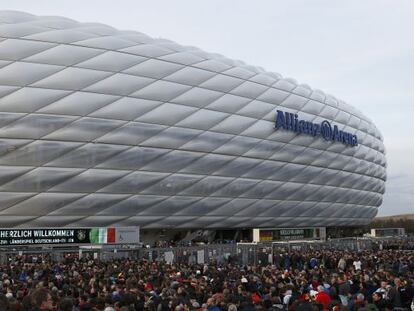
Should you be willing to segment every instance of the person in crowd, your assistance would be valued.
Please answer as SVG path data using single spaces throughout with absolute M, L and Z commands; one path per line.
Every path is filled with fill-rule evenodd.
M 366 303 L 364 294 L 360 293 L 358 293 L 354 295 L 353 299 L 351 299 L 349 305 L 348 310 L 353 311 L 358 311 L 365 308 L 365 305 Z
M 385 299 L 384 299 L 382 294 L 381 293 L 376 291 L 372 295 L 372 303 L 376 306 L 378 310 L 384 310 L 386 306 Z
M 48 290 L 45 288 L 40 287 L 40 288 L 35 289 L 31 294 L 32 308 L 33 306 L 32 311 L 48 311 L 53 310 L 53 302 L 52 297 Z
M 210 311 L 220 311 L 220 309 L 216 304 L 216 300 L 212 297 L 207 299 L 207 307 L 208 305 L 207 310 Z
M 315 296 L 315 297 L 314 301 L 322 305 L 324 311 L 329 310 L 328 306 L 331 300 L 331 298 L 325 291 L 324 287 L 320 285 L 317 288 L 317 293 Z
M 73 300 L 69 298 L 64 298 L 60 301 L 59 306 L 59 308 L 57 308 L 61 311 L 73 311 L 74 306 L 73 304 Z
M 360 259 L 358 258 L 354 260 L 353 263 L 354 268 L 356 271 L 360 271 L 362 268 L 362 263 Z

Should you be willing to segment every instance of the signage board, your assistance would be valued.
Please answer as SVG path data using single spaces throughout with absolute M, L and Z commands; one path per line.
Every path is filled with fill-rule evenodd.
M 322 227 L 318 227 L 314 228 L 281 228 L 259 229 L 253 229 L 253 238 L 255 242 L 261 242 L 284 241 L 288 241 L 308 239 L 322 239 L 322 240 L 326 238 L 326 228 Z
M 140 242 L 139 239 L 139 228 L 137 227 L 118 227 L 120 228 L 115 228 L 115 244 L 135 244 Z
M 132 244 L 139 243 L 139 227 L 114 227 L 112 228 L 52 228 L 16 229 L 0 229 L 0 246 L 14 246 L 35 245 L 54 244 L 59 245 L 82 244 Z

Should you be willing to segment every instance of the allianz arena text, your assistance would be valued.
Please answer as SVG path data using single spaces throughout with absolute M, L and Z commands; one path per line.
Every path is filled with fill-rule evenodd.
M 92 23 L 81 23 L 62 17 L 39 17 L 22 12 L 2 11 L 0 19 L 0 227 L 29 227 L 138 226 L 145 229 L 174 228 L 249 228 L 316 226 L 350 226 L 368 224 L 377 213 L 385 190 L 386 162 L 382 136 L 373 123 L 358 110 L 342 101 L 277 74 L 224 57 L 162 39 L 154 39 L 136 31 L 119 31 L 109 26 Z M 287 117 L 283 126 L 276 126 L 277 110 L 295 119 L 295 128 Z

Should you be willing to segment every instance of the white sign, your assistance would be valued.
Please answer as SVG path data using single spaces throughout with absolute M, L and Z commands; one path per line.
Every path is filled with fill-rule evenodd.
M 172 251 L 168 251 L 164 253 L 164 258 L 166 262 L 170 264 L 173 263 L 174 257 L 174 253 Z
M 115 230 L 115 243 L 118 244 L 134 244 L 139 243 L 139 227 L 116 227 Z
M 200 264 L 204 264 L 204 250 L 198 250 L 197 253 L 197 263 Z

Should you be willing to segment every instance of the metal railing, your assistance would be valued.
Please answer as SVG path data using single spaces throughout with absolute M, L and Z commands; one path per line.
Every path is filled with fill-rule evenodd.
M 138 257 L 152 261 L 165 261 L 171 263 L 201 264 L 214 262 L 218 264 L 228 262 L 232 262 L 244 265 L 262 265 L 273 264 L 279 255 L 295 251 L 304 252 L 327 250 L 359 252 L 365 250 L 385 249 L 394 243 L 399 245 L 401 249 L 410 249 L 414 249 L 414 238 L 382 239 L 375 238 L 355 237 L 357 238 L 349 238 L 333 239 L 325 241 L 297 241 L 254 243 L 220 244 L 213 244 L 198 246 L 185 247 L 155 248 L 140 249 Z
M 57 249 L 50 248 L 46 249 L 4 250 L 0 254 L 0 263 L 5 264 L 10 257 L 23 254 L 46 254 L 52 261 L 61 261 L 66 253 L 77 253 L 79 257 L 96 259 L 105 261 L 120 258 L 126 258 L 126 257 L 151 261 L 164 261 L 169 263 L 188 264 L 200 264 L 211 263 L 222 264 L 230 262 L 245 265 L 257 265 L 278 264 L 278 260 L 285 254 L 297 251 L 302 253 L 325 250 L 346 251 L 358 252 L 363 250 L 400 249 L 409 249 L 414 250 L 414 237 L 400 238 L 358 238 L 351 238 L 333 239 L 325 241 L 292 241 L 257 243 L 210 244 L 195 246 L 185 246 L 158 248 L 140 248 L 137 246 L 133 249 L 126 249 L 119 247 L 115 247 L 96 249 L 75 248 L 69 249 Z

